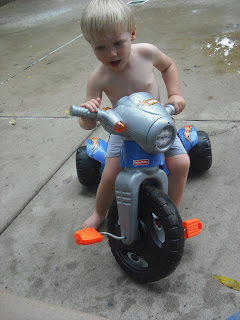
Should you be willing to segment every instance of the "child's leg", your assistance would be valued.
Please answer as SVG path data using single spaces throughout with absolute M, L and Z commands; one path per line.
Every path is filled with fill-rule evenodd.
M 188 155 L 186 154 L 177 154 L 179 155 L 169 156 L 171 157 L 166 157 L 166 163 L 169 171 L 168 182 L 168 194 L 172 201 L 173 201 L 177 208 L 179 207 L 182 199 L 185 188 L 186 183 L 190 164 L 190 160 Z
M 97 190 L 96 199 L 96 208 L 94 212 L 83 224 L 83 229 L 92 227 L 97 229 L 102 222 L 103 222 L 109 207 L 114 197 L 115 193 L 115 181 L 117 176 L 122 169 L 120 166 L 120 157 L 111 157 L 106 159 L 105 166 L 100 183 Z

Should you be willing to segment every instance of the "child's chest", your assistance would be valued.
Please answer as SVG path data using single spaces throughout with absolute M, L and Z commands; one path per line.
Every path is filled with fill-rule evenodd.
M 153 71 L 153 67 L 151 63 L 145 61 L 142 65 L 138 63 L 134 64 L 129 68 L 121 72 L 110 75 L 105 87 L 105 92 L 112 102 L 114 100 L 118 101 L 122 97 L 137 92 L 143 91 L 148 92 L 152 92 L 152 88 L 156 88 L 156 81 L 155 76 Z

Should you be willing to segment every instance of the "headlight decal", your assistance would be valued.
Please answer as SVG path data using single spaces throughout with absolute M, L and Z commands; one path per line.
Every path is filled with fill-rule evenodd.
M 169 144 L 172 140 L 173 134 L 172 129 L 169 125 L 168 127 L 163 128 L 157 136 L 156 139 L 156 147 L 161 150 L 162 149 L 168 146 Z

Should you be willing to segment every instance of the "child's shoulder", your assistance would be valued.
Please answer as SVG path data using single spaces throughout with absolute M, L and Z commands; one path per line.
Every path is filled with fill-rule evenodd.
M 156 46 L 150 43 L 134 43 L 136 44 L 132 44 L 132 47 L 136 48 L 138 50 L 153 50 L 157 48 Z
M 100 80 L 104 77 L 105 73 L 105 69 L 103 65 L 101 64 L 95 68 L 90 75 L 90 78 L 96 81 L 96 82 L 98 81 L 102 81 Z
M 156 50 L 158 50 L 158 49 L 155 45 L 148 43 L 139 43 L 135 44 L 132 44 L 132 49 L 138 54 L 146 58 L 151 59 L 154 57 Z
M 96 89 L 97 90 L 102 92 L 104 89 L 103 90 L 104 82 L 104 72 L 103 72 L 101 67 L 99 65 L 90 75 L 88 79 L 88 88 Z

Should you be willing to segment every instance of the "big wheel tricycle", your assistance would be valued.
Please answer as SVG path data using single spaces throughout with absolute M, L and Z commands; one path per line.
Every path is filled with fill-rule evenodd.
M 168 186 L 167 169 L 164 158 L 164 153 L 169 150 L 178 134 L 190 157 L 192 170 L 205 171 L 211 167 L 212 159 L 211 147 L 208 135 L 202 131 L 197 131 L 193 125 L 185 126 L 177 131 L 172 115 L 176 112 L 172 104 L 164 107 L 148 93 L 140 92 L 121 98 L 114 109 L 100 110 L 92 113 L 84 107 L 72 106 L 69 113 L 73 116 L 84 117 L 100 121 L 105 130 L 111 134 L 121 135 L 124 141 L 121 149 L 120 162 L 123 169 L 116 178 L 115 189 L 115 198 L 110 207 L 107 218 L 107 232 L 99 232 L 92 228 L 75 232 L 75 243 L 85 245 L 102 241 L 103 234 L 107 234 L 109 238 L 109 245 L 116 260 L 123 270 L 136 280 L 146 282 L 159 280 L 167 276 L 175 270 L 179 263 L 183 254 L 185 240 L 200 233 L 203 225 L 198 219 L 182 220 L 176 207 L 167 195 Z M 104 167 L 107 144 L 104 140 L 97 138 L 87 139 L 87 146 L 80 147 L 77 152 L 77 170 L 79 181 L 85 185 L 98 184 Z

